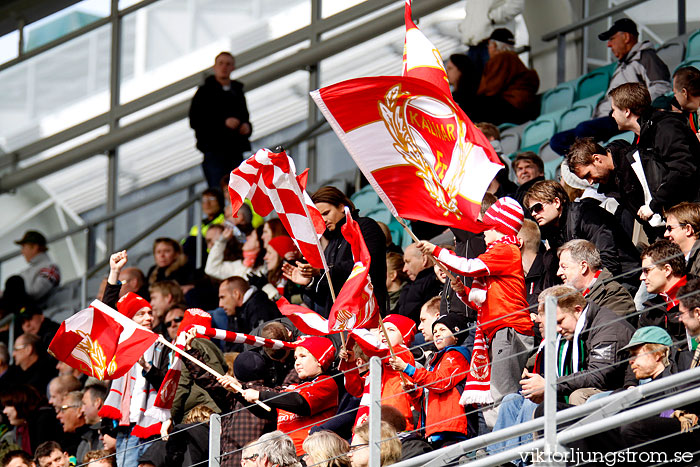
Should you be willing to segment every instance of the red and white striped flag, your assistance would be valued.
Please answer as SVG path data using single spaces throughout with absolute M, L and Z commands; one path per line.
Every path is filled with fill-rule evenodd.
M 75 314 L 64 321 L 59 328 L 49 346 L 48 350 L 54 357 L 85 374 L 101 380 L 111 380 L 119 378 L 128 372 L 144 353 L 158 338 L 157 334 L 133 321 L 99 301 L 95 300 L 90 307 Z
M 405 24 L 406 28 L 404 45 L 403 60 L 403 70 L 402 75 L 421 79 L 431 83 L 437 87 L 447 96 L 451 99 L 451 93 L 447 76 L 440 53 L 436 47 L 427 38 L 414 23 L 411 17 L 411 0 L 405 0 Z
M 322 336 L 334 332 L 330 330 L 329 321 L 317 313 L 305 307 L 289 303 L 286 298 L 282 297 L 277 300 L 276 304 L 279 309 L 281 314 L 289 318 L 297 329 L 304 334 L 311 335 Z
M 318 239 L 325 230 L 325 224 L 318 210 L 305 190 L 307 171 L 297 176 L 293 160 L 284 152 L 274 153 L 266 149 L 261 149 L 230 173 L 229 190 L 234 217 L 246 198 L 250 199 L 254 210 L 262 216 L 266 216 L 274 209 L 285 228 L 308 263 L 317 269 L 327 269 L 324 255 Z
M 207 328 L 199 325 L 195 325 L 198 334 L 209 337 L 218 339 L 237 344 L 247 344 L 256 347 L 264 347 L 274 349 L 288 349 L 293 350 L 297 347 L 293 343 L 272 339 L 255 336 L 214 328 Z

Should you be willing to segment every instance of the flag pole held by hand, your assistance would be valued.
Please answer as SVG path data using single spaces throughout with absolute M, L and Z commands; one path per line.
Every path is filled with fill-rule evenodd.
M 169 342 L 161 336 L 159 336 L 157 341 L 162 344 L 169 348 L 178 353 L 211 374 L 218 378 L 222 377 L 223 375 L 199 360 L 193 357 L 186 352 Z M 259 401 L 255 401 L 256 404 L 267 411 L 271 411 L 271 409 L 268 405 L 263 402 Z M 233 388 L 237 391 L 240 392 L 244 389 L 240 386 Z
M 420 242 L 420 241 L 406 224 L 403 219 L 399 217 L 395 217 L 397 220 L 416 243 Z M 446 275 L 450 280 L 456 280 L 455 276 L 435 257 L 433 255 L 433 258 L 438 266 Z
M 387 342 L 388 347 L 392 358 L 396 357 L 387 332 L 385 326 L 384 322 L 381 316 L 379 316 L 379 321 L 382 332 Z M 402 371 L 398 371 L 403 384 L 407 385 L 408 383 Z

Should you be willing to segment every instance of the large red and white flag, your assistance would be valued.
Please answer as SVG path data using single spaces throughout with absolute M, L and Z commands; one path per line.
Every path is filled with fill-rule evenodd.
M 440 224 L 475 232 L 482 232 L 486 227 L 476 220 L 479 213 L 481 201 L 491 181 L 503 166 L 489 142 L 458 106 L 437 87 L 424 80 L 410 77 L 372 77 L 349 80 L 311 92 L 312 97 L 360 169 L 394 216 Z
M 286 298 L 282 297 L 277 300 L 276 304 L 279 309 L 281 314 L 289 318 L 297 329 L 304 334 L 322 336 L 332 333 L 328 320 L 317 313 L 305 307 L 289 303 Z
M 325 224 L 320 213 L 305 190 L 307 171 L 297 176 L 293 160 L 284 152 L 274 153 L 266 149 L 260 149 L 231 173 L 229 184 L 229 191 L 234 217 L 246 198 L 250 199 L 254 210 L 262 216 L 267 216 L 274 208 L 285 228 L 306 260 L 314 267 L 320 269 L 327 269 L 324 255 L 318 239 L 325 230 Z
M 95 300 L 90 307 L 75 314 L 63 322 L 50 344 L 48 350 L 54 357 L 85 374 L 101 380 L 110 380 L 119 378 L 129 371 L 144 353 L 158 338 L 157 334 L 138 324 L 99 301 Z
M 358 223 L 353 219 L 349 209 L 345 206 L 346 222 L 341 228 L 341 233 L 351 246 L 354 263 L 353 269 L 345 283 L 342 287 L 332 307 L 329 315 L 328 324 L 330 331 L 334 332 L 359 328 L 373 328 L 378 326 L 378 305 L 369 275 L 371 258 Z
M 406 27 L 403 56 L 403 68 L 402 75 L 422 79 L 433 84 L 437 87 L 447 96 L 451 99 L 451 93 L 446 71 L 443 65 L 443 61 L 439 51 L 427 38 L 414 23 L 411 17 L 411 0 L 405 0 L 405 23 Z

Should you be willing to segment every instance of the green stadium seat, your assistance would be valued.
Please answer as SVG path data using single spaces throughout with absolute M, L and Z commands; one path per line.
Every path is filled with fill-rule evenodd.
M 673 73 L 680 68 L 690 66 L 694 67 L 700 70 L 700 56 L 696 57 L 687 59 L 681 63 L 674 69 Z
M 543 94 L 541 104 L 541 114 L 545 114 L 569 108 L 573 104 L 575 97 L 575 83 L 570 82 L 560 84 L 554 88 L 547 91 Z
M 594 110 L 599 101 L 606 98 L 606 90 L 597 94 L 578 100 L 574 102 L 574 106 L 583 105 L 590 105 Z
M 635 138 L 635 134 L 631 131 L 627 131 L 612 137 L 606 142 L 606 144 L 616 140 L 624 140 L 631 144 L 632 144 Z
M 578 104 L 573 106 L 563 113 L 558 123 L 558 131 L 564 131 L 572 129 L 582 122 L 590 119 L 593 110 L 593 106 L 589 104 Z
M 351 196 L 351 199 L 355 205 L 355 207 L 359 210 L 361 215 L 366 216 L 371 212 L 377 209 L 379 205 L 383 205 L 381 200 L 374 190 L 371 185 L 367 185 Z
M 685 59 L 687 60 L 690 58 L 700 57 L 700 30 L 698 30 L 689 37 L 687 43 L 686 48 Z
M 660 59 L 668 66 L 669 70 L 675 69 L 683 60 L 685 56 L 685 43 L 679 37 L 668 41 L 658 47 L 656 51 Z
M 551 160 L 544 163 L 544 172 L 545 179 L 550 180 L 558 180 L 560 173 L 560 167 L 563 159 L 559 158 L 558 160 L 556 159 Z
M 587 74 L 579 78 L 576 87 L 576 99 L 577 101 L 606 92 L 610 79 L 610 75 L 607 69 L 601 68 L 590 72 Z
M 556 117 L 550 116 L 540 116 L 538 119 L 528 125 L 523 132 L 521 140 L 521 152 L 527 150 L 532 150 L 539 153 L 539 147 L 553 136 L 557 130 L 557 121 Z
M 520 147 L 521 133 L 516 127 L 511 127 L 506 129 L 501 132 L 501 146 L 503 154 L 508 154 L 516 151 Z

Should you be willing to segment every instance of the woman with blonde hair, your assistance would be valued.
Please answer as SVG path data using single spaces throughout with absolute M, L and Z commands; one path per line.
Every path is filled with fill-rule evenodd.
M 313 466 L 324 467 L 350 467 L 351 463 L 347 455 L 349 448 L 348 442 L 335 433 L 330 431 L 320 431 L 312 434 L 303 441 L 303 449 L 307 453 L 304 460 L 307 467 Z
M 397 462 L 401 459 L 401 443 L 395 430 L 388 422 L 381 421 L 380 467 L 393 464 Z M 369 423 L 366 422 L 356 428 L 348 454 L 352 467 L 367 467 L 369 463 Z

